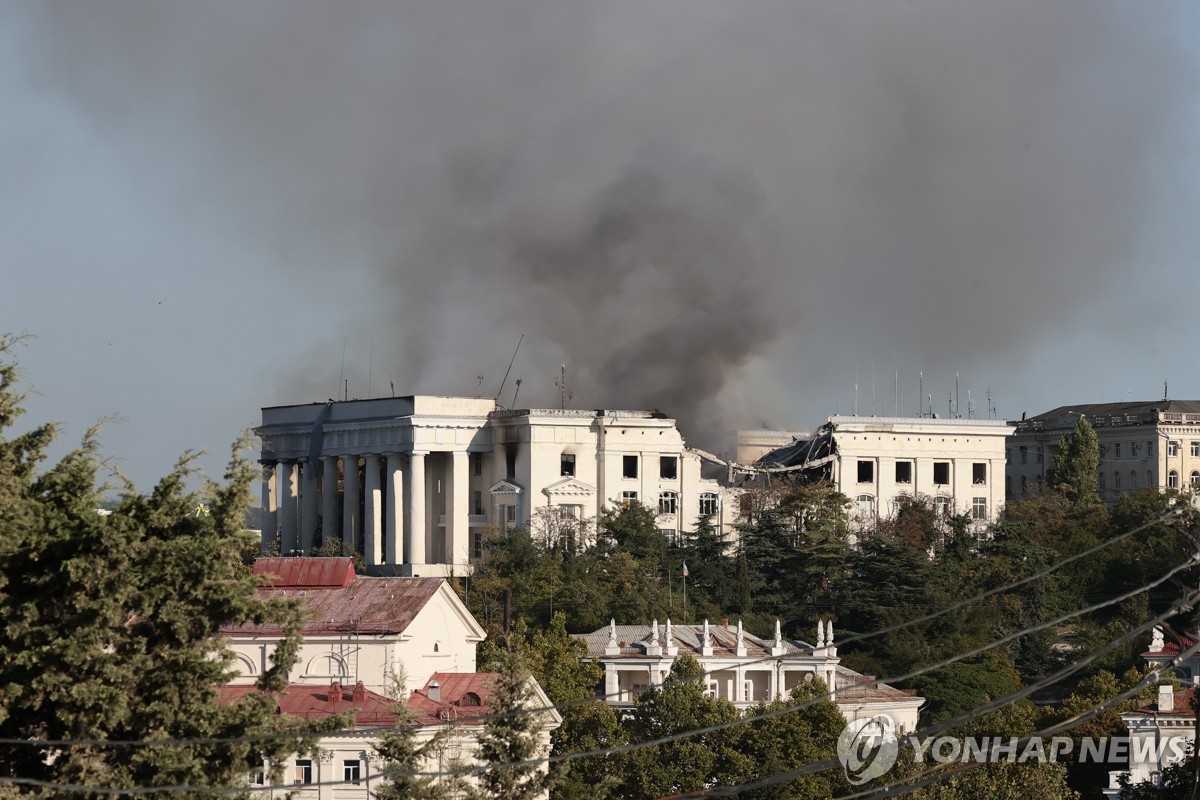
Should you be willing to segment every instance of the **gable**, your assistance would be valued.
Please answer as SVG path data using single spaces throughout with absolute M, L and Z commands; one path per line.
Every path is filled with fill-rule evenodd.
M 570 476 L 548 486 L 543 489 L 543 493 L 550 497 L 587 497 L 594 496 L 597 488 Z

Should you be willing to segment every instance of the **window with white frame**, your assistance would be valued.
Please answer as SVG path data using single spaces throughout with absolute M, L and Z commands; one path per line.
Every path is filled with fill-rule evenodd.
M 638 501 L 638 491 L 623 491 L 621 494 L 621 499 L 622 505 L 627 506 Z
M 658 531 L 663 536 L 666 541 L 668 546 L 673 547 L 678 546 L 679 542 L 679 538 L 677 529 L 665 528 L 659 528 Z
M 1200 441 L 1191 441 L 1190 444 L 1190 455 L 1193 457 L 1200 457 Z
M 1200 471 L 1195 471 L 1195 470 L 1191 472 L 1190 479 L 1190 483 L 1194 490 L 1200 483 Z
M 716 493 L 708 492 L 700 494 L 699 501 L 699 515 L 703 517 L 706 516 L 716 516 L 719 512 L 719 498 Z
M 1179 442 L 1171 439 L 1168 443 L 1168 451 L 1167 453 L 1168 457 L 1174 457 L 1178 456 L 1179 452 Z
M 1168 474 L 1168 488 L 1174 489 L 1178 489 L 1179 485 L 1179 478 L 1177 470 L 1171 470 Z
M 294 780 L 294 785 L 306 785 L 313 783 L 313 763 L 312 759 L 297 759 L 295 763 Z
M 746 679 L 743 686 L 743 699 L 747 702 L 753 702 L 756 700 L 754 692 L 754 682 Z
M 940 518 L 950 516 L 951 512 L 951 497 L 944 495 L 939 495 L 934 498 L 934 503 L 935 515 Z
M 987 521 L 988 505 L 986 497 L 973 497 L 972 502 L 972 519 L 979 521 Z
M 357 785 L 361 783 L 361 762 L 358 760 L 350 760 L 348 759 L 343 761 L 343 782 Z
M 711 680 L 707 682 L 706 696 L 714 699 L 719 698 L 719 683 Z
M 676 492 L 670 491 L 662 491 L 659 496 L 659 514 L 677 514 L 678 496 Z
M 578 520 L 582 515 L 582 506 L 575 504 L 564 504 L 559 506 L 559 512 L 561 517 L 565 519 Z
M 867 494 L 863 494 L 856 497 L 856 511 L 858 516 L 868 518 L 876 516 L 875 496 Z

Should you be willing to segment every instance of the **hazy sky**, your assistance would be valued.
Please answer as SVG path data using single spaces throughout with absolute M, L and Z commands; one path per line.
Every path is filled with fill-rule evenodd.
M 557 406 L 559 365 L 565 361 L 573 407 L 657 407 L 677 417 L 689 442 L 723 450 L 733 426 L 811 427 L 836 412 L 859 413 L 917 412 L 919 372 L 936 411 L 945 414 L 957 372 L 963 415 L 970 392 L 978 416 L 1021 417 L 1066 403 L 1162 397 L 1200 398 L 1193 329 L 1200 290 L 1197 12 L 1191 3 L 869 0 L 522 2 L 9 2 L 0 9 L 0 330 L 34 334 L 19 354 L 28 380 L 42 393 L 27 404 L 30 420 L 63 420 L 65 448 L 93 421 L 114 413 L 103 448 L 144 489 L 186 449 L 207 448 L 216 475 L 237 432 L 258 422 L 261 406 L 351 397 L 430 393 L 495 394 L 520 335 L 526 336 L 501 402 L 521 406 Z

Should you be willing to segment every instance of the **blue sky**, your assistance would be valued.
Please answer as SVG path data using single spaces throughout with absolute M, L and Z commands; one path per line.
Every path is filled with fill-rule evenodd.
M 984 416 L 989 389 L 1001 417 L 1039 413 L 1062 403 L 1161 397 L 1200 398 L 1192 331 L 1197 293 L 1197 63 L 1195 14 L 1186 4 L 1058 3 L 671 3 L 264 3 L 9 3 L 0 12 L 0 180 L 0 329 L 33 334 L 17 355 L 32 386 L 28 420 L 63 421 L 62 453 L 88 425 L 107 416 L 103 450 L 143 490 L 188 449 L 208 449 L 204 469 L 218 475 L 230 444 L 270 404 L 324 401 L 349 381 L 351 396 L 427 393 L 495 393 L 520 334 L 527 335 L 502 401 L 522 378 L 519 405 L 556 405 L 558 367 L 566 360 L 574 405 L 660 408 L 678 416 L 689 440 L 718 449 L 733 426 L 805 427 L 852 409 L 891 414 L 898 371 L 902 414 L 916 411 L 918 372 L 942 412 L 956 377 Z

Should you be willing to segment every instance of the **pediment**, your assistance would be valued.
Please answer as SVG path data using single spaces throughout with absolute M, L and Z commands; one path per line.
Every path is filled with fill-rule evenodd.
M 517 484 L 508 480 L 501 480 L 491 487 L 489 493 L 495 497 L 501 497 L 518 496 L 523 494 L 523 489 Z
M 543 493 L 551 497 L 575 497 L 594 496 L 597 488 L 574 478 L 565 478 L 544 488 Z

